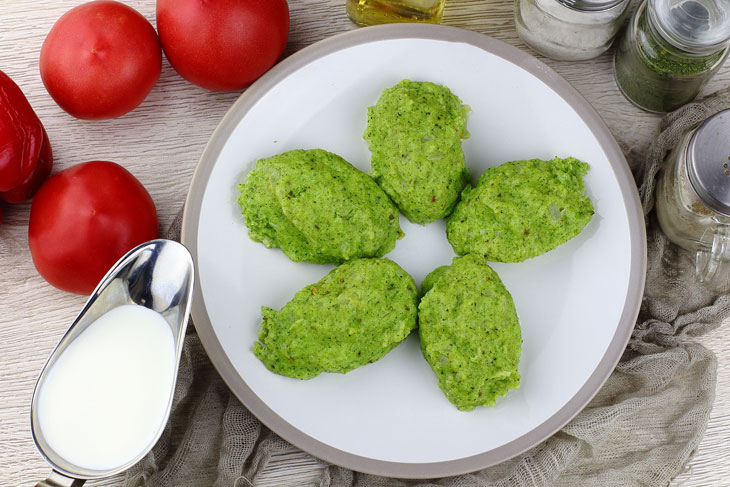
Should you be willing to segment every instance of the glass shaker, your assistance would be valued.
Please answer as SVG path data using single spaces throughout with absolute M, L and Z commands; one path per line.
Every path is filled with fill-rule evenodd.
M 730 108 L 709 118 L 696 128 L 687 133 L 669 155 L 658 181 L 656 193 L 656 212 L 660 226 L 668 238 L 677 245 L 696 254 L 696 270 L 698 281 L 710 283 L 721 280 L 730 269 Z
M 624 36 L 620 42 L 614 58 L 614 73 L 618 87 L 631 102 L 645 110 L 658 113 L 672 111 L 693 100 L 708 80 L 720 67 L 727 56 L 730 39 L 730 0 L 646 0 L 636 11 Z
M 441 22 L 445 0 L 346 0 L 346 9 L 348 17 L 354 22 L 360 25 L 368 25 L 401 22 L 420 22 L 437 23 Z
M 523 41 L 536 51 L 552 59 L 573 61 L 591 59 L 603 53 L 609 48 L 625 17 L 630 0 L 515 0 L 515 23 L 517 32 Z

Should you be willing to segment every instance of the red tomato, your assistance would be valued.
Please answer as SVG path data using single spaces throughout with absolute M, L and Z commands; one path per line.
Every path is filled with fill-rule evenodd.
M 39 273 L 51 284 L 60 289 L 80 294 L 90 294 L 101 279 L 116 261 L 135 246 L 157 237 L 158 225 L 154 202 L 142 184 L 130 172 L 114 162 L 93 161 L 76 165 L 51 176 L 41 187 L 32 201 L 29 225 L 29 245 L 34 264 Z
M 253 82 L 272 66 L 281 55 L 287 43 L 289 23 L 289 13 L 287 0 L 157 0 L 156 16 L 158 31 L 164 52 L 174 69 L 184 78 L 192 83 L 210 90 L 223 91 L 239 90 Z
M 77 6 L 61 16 L 51 29 L 42 46 L 40 57 L 40 71 L 42 80 L 48 92 L 60 107 L 74 117 L 92 120 L 118 117 L 136 108 L 147 96 L 158 80 L 161 72 L 161 52 L 159 40 L 152 25 L 134 9 L 116 1 L 99 0 Z

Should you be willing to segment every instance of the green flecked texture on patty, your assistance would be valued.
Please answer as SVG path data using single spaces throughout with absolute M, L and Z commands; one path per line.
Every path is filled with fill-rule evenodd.
M 548 161 L 537 159 L 507 162 L 497 167 L 487 169 L 475 186 L 464 189 L 460 200 L 447 222 L 447 237 L 455 252 L 460 255 L 476 253 L 496 262 L 520 262 L 547 252 L 564 243 L 579 234 L 592 217 L 594 210 L 590 199 L 585 195 L 583 177 L 589 169 L 589 165 L 574 158 L 570 157 L 565 159 L 558 158 Z
M 251 238 L 262 243 L 267 247 L 279 247 L 293 261 L 307 261 L 315 263 L 340 263 L 350 259 L 364 257 L 381 257 L 394 248 L 396 240 L 404 236 L 400 228 L 397 208 L 371 177 L 357 169 L 338 155 L 319 149 L 306 150 L 294 150 L 257 161 L 256 166 L 248 175 L 245 182 L 238 186 L 240 193 L 238 201 Z
M 369 143 L 371 154 L 371 174 L 387 194 L 391 197 L 403 214 L 415 223 L 424 224 L 447 216 L 451 213 L 460 193 L 468 181 L 460 139 L 468 137 L 466 126 L 470 109 L 446 87 L 427 82 L 416 82 L 404 80 L 393 87 L 383 90 L 375 106 L 368 107 L 368 122 L 364 137 Z
M 439 386 L 450 401 L 460 410 L 471 410 L 478 406 L 491 406 L 510 389 L 518 388 L 520 384 L 518 369 L 522 345 L 520 325 L 512 298 L 496 273 L 490 268 L 482 257 L 472 254 L 454 258 L 450 266 L 438 268 L 426 277 L 422 286 L 423 296 L 419 305 L 419 333 L 422 353 L 437 377 Z
M 422 282 L 420 296 L 424 296 L 433 286 L 436 281 L 449 269 L 449 266 L 440 266 L 432 271 L 426 276 Z
M 279 311 L 262 306 L 263 319 L 258 339 L 253 349 L 257 357 L 273 372 L 301 379 L 313 378 L 323 372 L 344 373 L 380 359 L 407 337 L 417 324 L 417 289 L 413 278 L 394 262 L 387 259 L 357 259 L 345 263 L 333 270 L 317 283 L 307 286 L 295 294 L 294 298 Z

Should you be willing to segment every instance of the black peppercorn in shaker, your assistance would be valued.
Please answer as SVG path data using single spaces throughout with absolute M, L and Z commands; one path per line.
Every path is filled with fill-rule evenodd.
M 722 280 L 730 269 L 730 108 L 716 114 L 685 134 L 667 158 L 657 183 L 656 202 L 656 212 L 659 223 L 667 238 L 679 246 L 696 254 L 696 265 L 697 277 L 700 282 L 710 282 Z

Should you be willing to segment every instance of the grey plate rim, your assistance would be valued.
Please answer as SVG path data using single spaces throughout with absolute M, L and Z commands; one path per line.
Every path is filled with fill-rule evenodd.
M 470 44 L 508 61 L 535 76 L 552 89 L 574 109 L 597 139 L 616 174 L 628 215 L 631 255 L 630 277 L 624 305 L 616 331 L 603 357 L 585 384 L 560 410 L 537 427 L 520 437 L 500 447 L 468 457 L 434 463 L 408 463 L 379 460 L 348 453 L 315 439 L 296 428 L 273 411 L 251 390 L 232 365 L 214 331 L 205 306 L 199 280 L 195 282 L 192 315 L 195 328 L 211 361 L 233 393 L 264 425 L 295 446 L 327 462 L 364 473 L 390 477 L 417 479 L 437 478 L 473 472 L 503 462 L 535 446 L 559 430 L 587 405 L 609 376 L 618 362 L 630 338 L 642 299 L 646 272 L 646 236 L 643 213 L 634 179 L 621 150 L 605 123 L 593 108 L 567 81 L 538 59 L 507 43 L 476 32 L 449 26 L 426 24 L 390 24 L 356 29 L 317 42 L 299 51 L 282 61 L 244 91 L 224 116 L 210 138 L 193 175 L 184 208 L 181 241 L 191 252 L 197 267 L 197 232 L 203 196 L 214 165 L 224 145 L 241 119 L 270 88 L 297 70 L 319 58 L 340 50 L 376 41 L 403 39 L 427 39 Z

